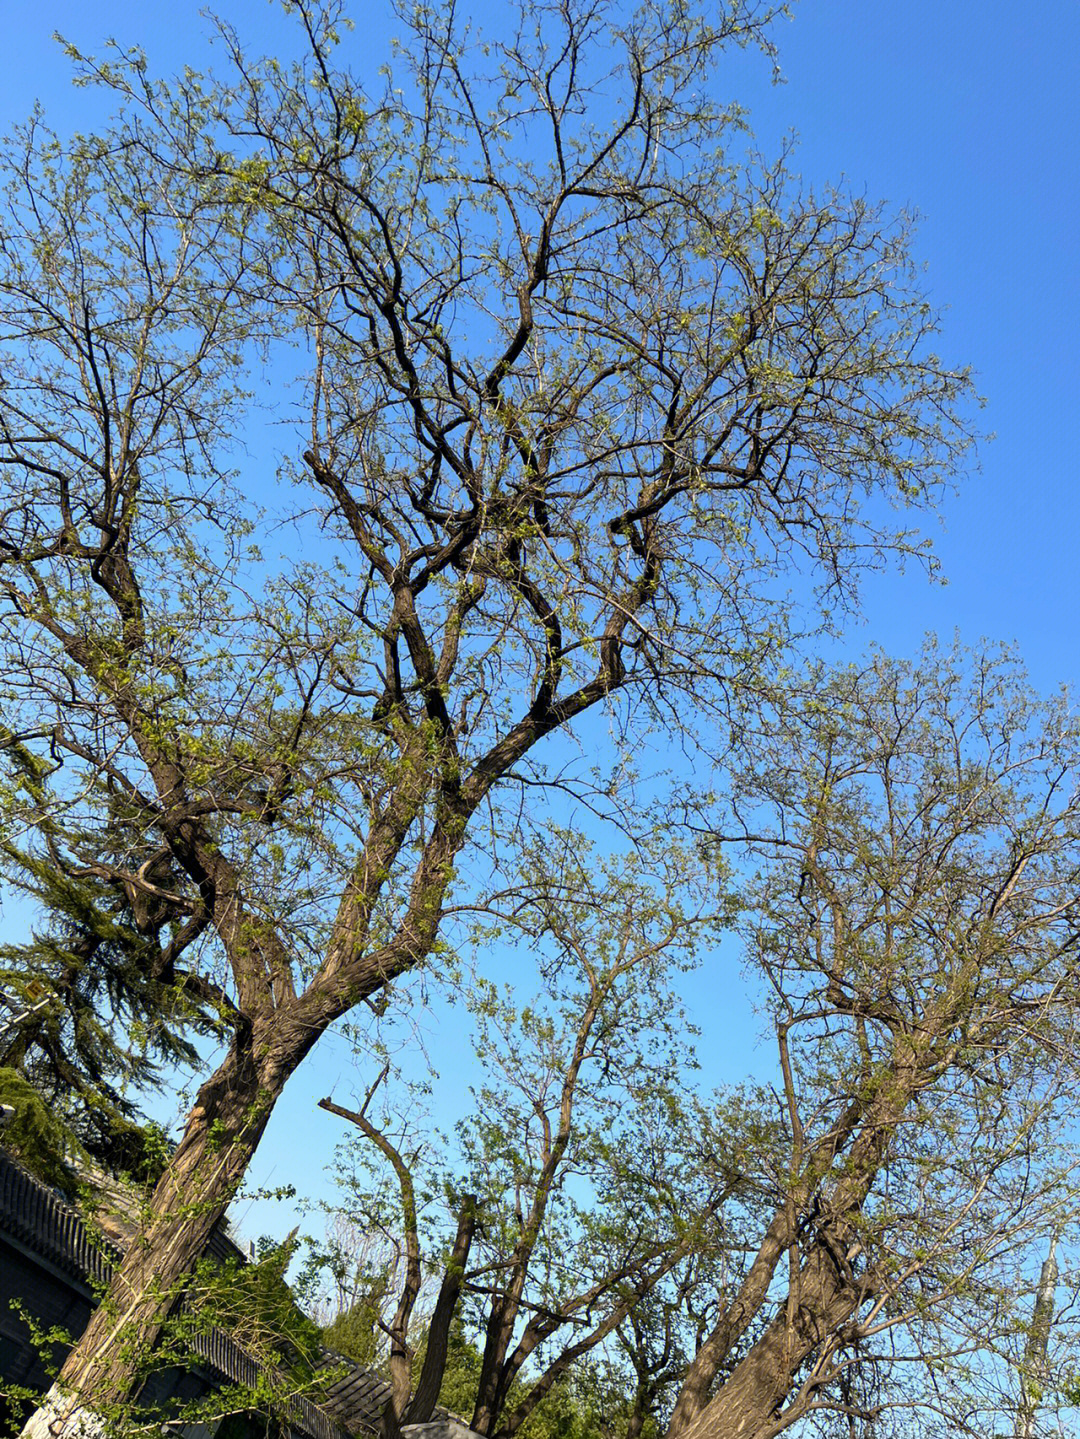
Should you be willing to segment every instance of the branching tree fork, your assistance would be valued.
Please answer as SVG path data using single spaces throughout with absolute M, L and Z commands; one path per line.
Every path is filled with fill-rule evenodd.
M 156 82 L 137 53 L 76 62 L 85 80 L 111 89 L 122 110 L 112 131 L 62 145 L 36 121 L 8 146 L 0 255 L 0 640 L 5 648 L 5 734 L 41 759 L 50 825 L 68 827 L 51 858 L 156 908 L 171 961 L 195 976 L 231 1032 L 108 1296 L 63 1368 L 55 1425 L 126 1402 L 162 1318 L 238 1184 L 283 1086 L 331 1023 L 433 954 L 476 815 L 516 789 L 541 794 L 540 743 L 603 706 L 624 735 L 711 711 L 757 680 L 783 640 L 783 612 L 768 587 L 783 569 L 816 569 L 842 601 L 859 566 L 917 546 L 878 521 L 882 499 L 930 503 L 964 447 L 955 412 L 967 385 L 928 348 L 935 321 L 912 284 L 904 231 L 856 199 L 803 196 L 782 165 L 735 168 L 720 147 L 739 133 L 712 96 L 714 62 L 727 43 L 767 43 L 768 6 L 737 0 L 712 23 L 659 3 L 633 12 L 576 3 L 523 9 L 510 39 L 483 49 L 450 11 L 412 14 L 385 82 L 339 67 L 339 9 L 299 0 L 300 60 L 251 62 L 226 26 L 232 77 Z M 311 438 L 287 440 L 287 532 L 268 525 L 230 487 L 229 455 L 260 413 L 237 381 L 244 374 L 257 399 L 308 392 Z M 5 793 L 5 824 L 36 826 L 42 811 L 15 777 Z

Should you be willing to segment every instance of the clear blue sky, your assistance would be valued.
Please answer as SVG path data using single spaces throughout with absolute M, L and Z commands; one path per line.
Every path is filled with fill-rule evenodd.
M 1073 0 L 1047 0 L 1023 7 L 986 0 L 805 0 L 776 31 L 785 85 L 773 87 L 760 57 L 739 54 L 729 65 L 731 96 L 745 104 L 766 154 L 791 130 L 801 137 L 796 166 L 812 184 L 842 178 L 855 190 L 922 214 L 916 248 L 933 304 L 948 308 L 941 348 L 948 359 L 971 364 L 987 402 L 980 425 L 997 437 L 981 448 L 981 467 L 944 508 L 944 529 L 934 536 L 949 584 L 931 587 L 916 574 L 874 580 L 866 589 L 865 625 L 851 634 L 855 651 L 876 640 L 898 655 L 914 652 L 926 630 L 1016 640 L 1040 688 L 1080 679 L 1076 554 L 1080 537 L 1079 469 L 1073 449 L 1080 427 L 1080 169 L 1076 157 L 1080 48 L 1080 6 Z M 57 129 L 92 123 L 85 92 L 71 90 L 66 59 L 50 38 L 54 30 L 91 51 L 108 35 L 144 46 L 154 69 L 204 65 L 209 22 L 199 17 L 197 0 L 175 0 L 169 9 L 113 0 L 93 8 L 67 0 L 18 0 L 7 9 L 0 77 L 4 122 L 22 117 L 39 98 Z M 331 1087 L 344 1061 L 331 1043 L 294 1079 L 255 1166 L 256 1183 L 304 1174 L 313 1188 L 338 1132 L 338 1123 L 314 1110 L 312 1101 Z M 725 1078 L 751 1062 L 745 1043 L 728 1044 L 735 1027 L 715 1013 L 716 970 L 690 993 Z M 221 0 L 220 9 L 254 45 L 270 48 L 285 26 L 279 8 L 262 0 Z M 346 44 L 362 64 L 392 27 L 386 5 L 370 0 Z M 478 0 L 475 16 L 489 33 L 497 33 L 498 6 Z M 337 1094 L 346 1097 L 351 1081 L 343 1076 Z

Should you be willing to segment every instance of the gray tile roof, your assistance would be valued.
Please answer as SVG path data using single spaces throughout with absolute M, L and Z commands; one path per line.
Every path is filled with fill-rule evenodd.
M 328 1361 L 341 1373 L 325 1390 L 325 1406 L 350 1434 L 360 1430 L 377 1430 L 382 1412 L 391 1396 L 391 1386 L 372 1370 L 332 1351 L 327 1350 Z
M 118 1250 L 107 1241 L 92 1241 L 82 1217 L 53 1190 L 30 1175 L 0 1147 L 0 1225 L 14 1237 L 82 1285 L 89 1281 L 98 1284 L 106 1282 L 120 1256 Z

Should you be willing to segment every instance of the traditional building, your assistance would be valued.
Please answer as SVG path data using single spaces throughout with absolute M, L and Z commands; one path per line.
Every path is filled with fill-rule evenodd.
M 44 1394 L 51 1381 L 48 1362 L 35 1345 L 27 1316 L 41 1329 L 59 1328 L 73 1336 L 80 1335 L 120 1256 L 126 1238 L 122 1224 L 106 1223 L 107 1237 L 93 1237 L 80 1213 L 49 1187 L 33 1177 L 0 1146 L 0 1424 L 17 1416 L 10 1396 L 15 1385 Z M 327 1352 L 328 1371 L 334 1374 L 319 1405 L 300 1397 L 290 1402 L 288 1415 L 274 1425 L 276 1432 L 291 1430 L 291 1439 L 350 1439 L 376 1433 L 391 1389 L 375 1371 Z M 140 1397 L 147 1406 L 162 1410 L 203 1398 L 226 1385 L 238 1384 L 254 1390 L 260 1378 L 259 1365 L 222 1330 L 214 1329 L 191 1339 L 196 1362 L 182 1367 L 164 1367 L 151 1374 Z M 268 1430 L 266 1418 L 255 1414 L 231 1414 L 212 1426 L 199 1426 L 189 1439 L 254 1439 Z M 207 1252 L 222 1260 L 246 1258 L 220 1227 L 212 1236 Z M 63 1358 L 64 1346 L 56 1345 L 52 1357 L 54 1369 Z

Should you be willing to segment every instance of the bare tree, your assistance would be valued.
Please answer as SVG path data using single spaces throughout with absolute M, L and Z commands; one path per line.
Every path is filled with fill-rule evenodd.
M 382 1316 L 387 1291 L 393 1290 L 401 1256 L 397 1248 L 383 1233 L 359 1224 L 339 1208 L 328 1212 L 325 1236 L 318 1245 L 313 1245 L 313 1264 L 319 1274 L 319 1284 L 310 1304 L 312 1316 L 324 1330 L 333 1326 L 359 1307 L 367 1308 L 372 1317 L 372 1325 L 377 1327 L 375 1316 Z
M 602 706 L 623 737 L 714 705 L 755 680 L 783 638 L 782 610 L 768 588 L 783 569 L 812 566 L 842 600 L 859 566 L 918 546 L 858 509 L 862 495 L 930 503 L 964 447 L 955 412 L 967 383 L 930 352 L 934 321 L 912 281 L 905 231 L 859 200 L 802 195 L 782 163 L 739 169 L 717 148 L 738 132 L 715 98 L 714 64 L 727 43 L 762 43 L 770 7 L 738 0 L 709 23 L 676 6 L 526 8 L 488 48 L 449 10 L 408 15 L 389 78 L 358 79 L 338 62 L 339 7 L 297 0 L 301 60 L 250 62 L 227 27 L 232 77 L 153 81 L 138 53 L 80 62 L 83 79 L 109 87 L 122 112 L 110 133 L 62 145 L 35 123 L 8 148 L 0 262 L 0 586 L 10 741 L 40 758 L 53 826 L 71 820 L 53 855 L 156 911 L 162 943 L 232 1030 L 226 1054 L 205 1084 L 112 1287 L 65 1364 L 50 1421 L 59 1435 L 83 1408 L 105 1415 L 126 1404 L 184 1275 L 232 1196 L 283 1086 L 329 1025 L 434 953 L 462 850 L 500 794 L 538 793 L 540 744 Z M 239 375 L 256 391 L 306 385 L 310 435 L 285 439 L 297 485 L 284 502 L 292 555 L 275 558 L 281 533 L 229 489 L 229 454 L 255 423 Z M 38 826 L 41 809 L 14 785 L 4 793 L 5 824 Z

